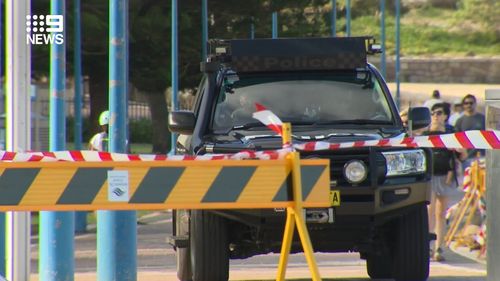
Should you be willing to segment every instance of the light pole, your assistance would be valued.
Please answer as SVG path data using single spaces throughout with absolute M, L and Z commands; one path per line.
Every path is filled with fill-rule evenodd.
M 128 74 L 128 0 L 109 0 L 109 7 L 109 111 L 110 115 L 109 122 L 109 152 L 126 153 L 127 130 L 126 125 Z M 137 264 L 136 260 L 137 250 L 137 236 L 136 211 L 98 211 L 97 226 L 97 270 L 98 280 L 136 281 L 137 277 Z M 108 176 L 112 172 L 108 170 Z
M 350 37 L 351 35 L 351 2 L 350 0 L 346 0 L 346 33 L 347 37 Z
M 331 14 L 331 29 L 332 37 L 336 37 L 336 26 L 337 8 L 337 1 L 335 0 L 331 0 L 332 9 Z
M 400 0 L 395 0 L 396 18 L 396 44 L 395 48 L 396 58 L 395 69 L 396 91 L 396 104 L 399 109 L 400 103 Z
M 381 43 L 382 52 L 381 55 L 381 72 L 383 77 L 386 78 L 386 47 L 385 49 L 386 44 L 385 23 L 385 0 L 380 0 L 380 17 L 381 35 L 381 39 L 380 37 Z
M 40 280 L 46 281 L 59 280 L 69 280 L 74 276 L 74 212 L 68 211 L 42 211 L 40 214 L 40 259 L 39 264 Z M 50 127 L 49 131 L 50 135 L 49 151 L 56 151 L 65 150 L 66 146 L 65 115 L 65 101 L 66 57 L 65 42 L 62 44 L 50 44 Z M 65 16 L 65 0 L 51 0 L 51 14 Z M 54 279 L 54 272 L 58 273 Z
M 206 61 L 207 55 L 207 51 L 208 31 L 208 5 L 207 0 L 202 0 L 202 61 Z

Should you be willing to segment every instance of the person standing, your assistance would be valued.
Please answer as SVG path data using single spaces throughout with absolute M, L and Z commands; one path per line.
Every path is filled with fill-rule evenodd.
M 89 142 L 89 150 L 96 151 L 108 151 L 108 139 L 109 117 L 109 111 L 105 111 L 100 114 L 99 119 L 99 124 L 101 128 L 101 131 L 93 136 Z
M 485 116 L 482 114 L 476 111 L 477 102 L 475 95 L 467 94 L 462 100 L 463 112 L 463 116 L 458 119 L 455 125 L 455 131 L 459 132 L 471 130 L 485 130 Z M 477 150 L 473 149 L 468 151 L 468 155 L 466 160 L 464 161 L 463 166 L 464 169 L 468 167 L 473 160 L 474 160 L 478 153 L 484 157 L 484 150 Z
M 428 207 L 429 223 L 429 230 L 437 235 L 434 247 L 431 251 L 431 258 L 436 261 L 444 261 L 443 251 L 446 221 L 446 211 L 448 207 L 449 199 L 458 184 L 456 172 L 456 161 L 459 156 L 465 156 L 463 151 L 457 151 L 444 148 L 434 148 L 432 151 L 433 155 L 432 160 L 432 165 L 433 169 L 431 183 L 431 201 Z M 450 107 L 444 103 L 438 103 L 432 106 L 431 113 L 431 123 L 428 130 L 422 134 L 427 135 L 436 135 L 452 133 L 453 129 L 446 125 L 450 114 Z
M 431 99 L 428 100 L 424 102 L 423 106 L 429 108 L 429 110 L 431 110 L 433 105 L 438 103 L 442 103 L 443 102 L 440 98 L 440 94 L 439 90 L 435 89 L 432 94 Z
M 462 100 L 456 100 L 455 101 L 453 104 L 453 112 L 450 117 L 448 122 L 451 126 L 455 127 L 458 119 L 463 116 Z

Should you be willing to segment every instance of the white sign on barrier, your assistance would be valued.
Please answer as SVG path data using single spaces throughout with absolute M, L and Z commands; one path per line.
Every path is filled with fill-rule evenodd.
M 111 202 L 129 202 L 129 175 L 128 171 L 121 170 L 123 171 L 108 171 L 108 200 Z

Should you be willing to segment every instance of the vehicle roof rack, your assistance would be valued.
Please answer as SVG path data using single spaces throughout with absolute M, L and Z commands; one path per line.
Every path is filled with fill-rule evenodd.
M 380 52 L 380 46 L 376 44 L 372 37 L 338 37 L 334 38 L 290 38 L 268 39 L 239 39 L 233 40 L 213 39 L 208 41 L 209 53 L 209 61 L 219 62 L 231 68 L 240 73 L 245 72 L 299 71 L 304 70 L 339 70 L 363 68 L 367 65 L 367 54 L 372 54 Z

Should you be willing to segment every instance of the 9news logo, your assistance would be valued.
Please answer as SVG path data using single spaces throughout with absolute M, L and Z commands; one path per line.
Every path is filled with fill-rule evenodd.
M 39 45 L 56 44 L 60 45 L 64 43 L 64 37 L 63 33 L 64 29 L 64 20 L 62 15 L 27 15 L 26 18 L 26 43 L 29 44 Z

